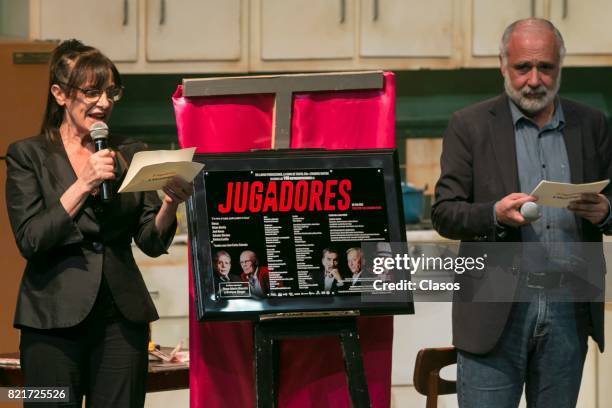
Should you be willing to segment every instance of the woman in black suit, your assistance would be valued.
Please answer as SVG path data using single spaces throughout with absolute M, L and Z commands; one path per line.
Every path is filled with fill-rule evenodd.
M 151 257 L 166 253 L 176 231 L 176 207 L 192 193 L 193 184 L 174 178 L 164 188 L 165 196 L 161 201 L 155 192 L 115 194 L 109 202 L 102 202 L 98 193 L 101 182 L 109 182 L 116 193 L 134 153 L 145 148 L 143 144 L 113 135 L 108 140 L 109 148 L 96 152 L 89 131 L 95 122 L 108 120 L 115 104 L 123 94 L 120 76 L 114 64 L 96 49 L 70 39 L 61 43 L 53 52 L 50 64 L 50 82 L 47 106 L 41 134 L 12 144 L 7 153 L 7 205 L 11 224 L 19 250 L 27 261 L 19 292 L 14 326 L 21 330 L 20 348 L 22 368 L 27 386 L 52 387 L 69 387 L 71 406 L 80 407 L 84 396 L 89 407 L 140 407 L 144 405 L 147 365 L 148 323 L 159 318 L 131 252 L 131 241 Z

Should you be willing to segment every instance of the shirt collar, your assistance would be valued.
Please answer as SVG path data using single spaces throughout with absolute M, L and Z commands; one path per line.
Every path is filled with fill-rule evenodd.
M 560 101 L 557 96 L 555 99 L 555 109 L 553 115 L 551 119 L 541 130 L 559 129 L 559 130 L 563 129 L 565 123 L 565 119 L 562 107 Z M 530 124 L 534 122 L 523 113 L 510 98 L 508 98 L 511 114 L 515 130 L 518 126 L 518 122 L 522 120 L 527 120 Z

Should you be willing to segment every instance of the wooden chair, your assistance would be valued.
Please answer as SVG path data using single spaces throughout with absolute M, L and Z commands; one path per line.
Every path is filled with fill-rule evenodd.
M 426 408 L 436 408 L 439 395 L 451 394 L 456 393 L 456 382 L 445 380 L 440 377 L 440 371 L 442 368 L 456 363 L 457 359 L 456 349 L 453 347 L 447 347 L 443 348 L 430 348 L 419 350 L 416 360 L 413 382 L 416 390 L 421 394 L 427 396 Z

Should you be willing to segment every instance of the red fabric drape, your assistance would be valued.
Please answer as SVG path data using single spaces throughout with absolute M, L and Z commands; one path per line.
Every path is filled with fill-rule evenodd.
M 323 147 L 331 149 L 350 148 L 383 148 L 394 147 L 394 114 L 395 86 L 393 73 L 384 73 L 384 89 L 373 91 L 324 92 L 294 95 L 290 146 L 294 148 Z M 190 276 L 190 399 L 192 408 L 254 407 L 252 323 L 234 323 L 198 323 L 195 319 L 191 273 Z M 256 95 L 229 97 L 183 98 L 180 85 L 173 97 L 180 147 L 197 147 L 198 152 L 247 151 L 254 148 L 269 148 L 271 144 L 273 95 Z M 281 349 L 279 406 L 283 408 L 312 407 L 350 407 L 341 349 L 337 338 L 317 338 L 282 341 Z M 388 407 L 390 403 L 391 371 L 391 355 L 393 327 L 392 317 L 359 318 L 360 340 L 370 395 L 373 407 Z

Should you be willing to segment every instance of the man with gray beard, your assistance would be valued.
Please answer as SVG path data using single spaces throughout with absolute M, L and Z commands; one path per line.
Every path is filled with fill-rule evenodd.
M 504 31 L 500 47 L 500 63 L 506 93 L 453 113 L 444 135 L 440 178 L 436 186 L 432 217 L 433 225 L 441 235 L 464 242 L 530 242 L 525 247 L 545 247 L 551 243 L 602 242 L 602 233 L 611 234 L 610 200 L 612 189 L 609 185 L 601 194 L 584 194 L 566 208 L 541 207 L 542 218 L 530 223 L 519 212 L 523 204 L 538 198 L 528 195 L 541 180 L 571 183 L 584 183 L 612 178 L 612 146 L 607 121 L 602 113 L 585 105 L 558 97 L 565 46 L 560 32 L 547 20 L 531 18 L 514 22 Z M 521 294 L 521 302 L 454 302 L 453 307 L 453 343 L 458 350 L 458 398 L 460 407 L 517 407 L 524 387 L 529 407 L 572 407 L 576 404 L 589 335 L 603 348 L 603 302 L 562 302 L 550 300 L 550 292 L 564 292 L 567 276 L 556 267 L 556 259 L 547 260 L 543 273 L 534 274 L 523 252 L 514 283 L 506 288 L 512 294 Z M 458 277 L 468 283 L 470 277 Z M 498 273 L 493 279 L 503 279 Z

